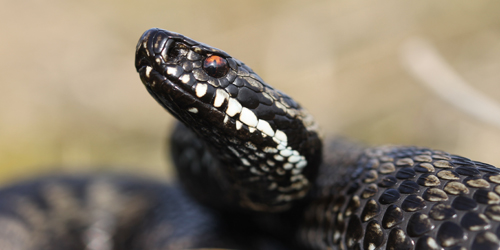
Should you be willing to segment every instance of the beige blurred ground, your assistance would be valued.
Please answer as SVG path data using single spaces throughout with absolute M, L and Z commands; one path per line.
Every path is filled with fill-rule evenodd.
M 0 182 L 12 181 L 51 172 L 69 172 L 109 170 L 119 172 L 130 172 L 162 178 L 168 176 L 165 139 L 174 120 L 157 105 L 144 89 L 133 66 L 135 44 L 142 32 L 153 26 L 175 31 L 224 50 L 248 64 L 269 83 L 289 94 L 309 109 L 318 119 L 327 135 L 341 134 L 369 144 L 413 144 L 441 149 L 500 166 L 500 128 L 482 122 L 456 108 L 424 87 L 403 68 L 400 58 L 401 46 L 409 39 L 416 37 L 427 39 L 459 74 L 475 88 L 500 103 L 500 1 L 412 1 L 390 0 L 379 1 L 359 0 L 324 1 L 128 1 L 3 0 L 0 6 Z

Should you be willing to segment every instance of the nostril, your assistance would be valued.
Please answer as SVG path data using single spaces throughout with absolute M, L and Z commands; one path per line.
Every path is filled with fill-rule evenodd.
M 136 65 L 136 69 L 139 70 L 144 67 L 150 65 L 150 64 L 145 58 L 141 58 Z
M 166 48 L 165 51 L 167 51 L 167 57 L 171 58 L 175 58 L 179 56 L 180 53 L 178 49 L 174 48 Z
M 173 40 L 171 39 L 167 39 L 165 42 L 165 43 L 161 52 L 161 55 L 162 57 L 165 62 L 168 61 L 169 57 L 174 57 L 178 55 L 176 54 L 172 54 L 172 46 Z

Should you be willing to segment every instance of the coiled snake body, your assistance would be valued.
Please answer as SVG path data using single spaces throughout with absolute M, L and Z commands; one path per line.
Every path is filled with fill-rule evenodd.
M 173 249 L 199 247 L 224 247 L 250 249 L 500 249 L 500 170 L 491 165 L 427 148 L 392 146 L 368 148 L 338 138 L 321 142 L 317 126 L 309 113 L 288 96 L 265 83 L 251 68 L 224 52 L 175 33 L 159 29 L 150 29 L 143 34 L 137 46 L 136 67 L 147 90 L 161 105 L 180 121 L 172 137 L 172 154 L 183 188 L 175 187 L 129 177 L 55 177 L 38 180 L 4 189 L 0 195 L 0 224 L 6 225 L 0 231 L 0 249 Z

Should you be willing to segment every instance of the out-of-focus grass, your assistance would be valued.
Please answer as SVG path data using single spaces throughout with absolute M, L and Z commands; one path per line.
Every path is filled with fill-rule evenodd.
M 500 102 L 500 3 L 495 1 L 360 1 L 195 1 L 33 1 L 0 1 L 0 132 L 0 183 L 50 172 L 81 172 L 107 170 L 168 177 L 165 139 L 173 122 L 172 118 L 156 104 L 143 88 L 133 66 L 135 44 L 142 32 L 151 27 L 159 27 L 175 31 L 220 48 L 247 63 L 269 83 L 289 94 L 309 109 L 319 121 L 327 135 L 342 134 L 370 144 L 414 144 L 442 149 L 500 166 L 500 129 L 482 123 L 456 109 L 421 86 L 401 66 L 399 50 L 404 41 L 414 36 L 423 37 L 431 41 L 450 64 L 474 87 Z

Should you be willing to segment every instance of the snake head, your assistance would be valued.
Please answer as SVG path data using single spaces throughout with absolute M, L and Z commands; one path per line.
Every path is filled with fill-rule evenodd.
M 211 149 L 227 167 L 228 177 L 242 189 L 242 197 L 246 197 L 246 207 L 267 207 L 286 203 L 304 197 L 309 187 L 309 174 L 319 163 L 321 156 L 321 142 L 318 136 L 317 127 L 311 115 L 290 97 L 267 84 L 248 66 L 223 51 L 195 41 L 180 34 L 154 28 L 144 32 L 138 43 L 136 53 L 136 67 L 145 86 L 151 95 L 169 112 L 203 138 L 213 147 Z

